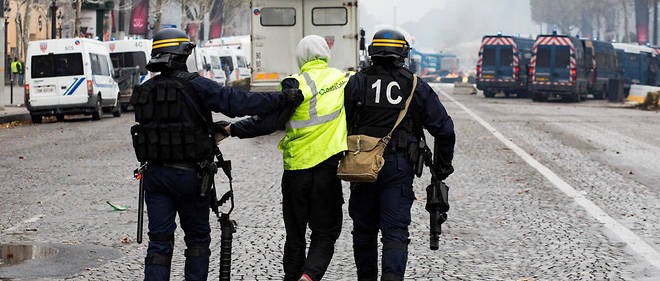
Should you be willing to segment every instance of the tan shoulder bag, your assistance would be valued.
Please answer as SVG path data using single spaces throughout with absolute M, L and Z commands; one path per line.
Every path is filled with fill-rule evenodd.
M 399 125 L 405 117 L 413 97 L 417 84 L 417 76 L 414 74 L 412 91 L 406 102 L 405 108 L 400 112 L 397 120 L 394 126 L 387 136 L 380 138 L 373 137 L 365 135 L 351 135 L 347 137 L 348 149 L 340 163 L 338 168 L 337 175 L 340 179 L 351 182 L 375 182 L 381 169 L 384 165 L 384 161 L 383 154 L 391 138 L 394 131 Z

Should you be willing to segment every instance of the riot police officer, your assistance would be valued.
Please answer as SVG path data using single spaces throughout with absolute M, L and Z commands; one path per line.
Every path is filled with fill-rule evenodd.
M 145 280 L 169 280 L 170 268 L 174 245 L 175 217 L 178 212 L 181 226 L 185 234 L 185 280 L 206 280 L 208 275 L 210 234 L 209 216 L 210 196 L 201 195 L 201 177 L 206 171 L 200 168 L 205 161 L 212 161 L 216 148 L 216 139 L 222 138 L 222 126 L 214 126 L 210 112 L 220 112 L 230 117 L 261 114 L 296 106 L 303 100 L 302 95 L 296 92 L 255 94 L 225 88 L 213 81 L 187 71 L 186 61 L 195 46 L 183 31 L 175 29 L 165 29 L 155 34 L 152 45 L 152 57 L 146 69 L 160 74 L 136 88 L 130 102 L 136 109 L 135 118 L 138 123 L 131 130 L 136 156 L 141 163 L 147 163 L 148 167 L 143 174 L 143 180 L 148 217 L 149 243 L 145 260 Z
M 442 181 L 453 172 L 452 162 L 455 139 L 453 122 L 431 87 L 420 79 L 417 84 L 411 104 L 404 119 L 394 132 L 384 154 L 385 163 L 375 183 L 352 183 L 349 204 L 349 214 L 353 221 L 353 244 L 358 280 L 378 280 L 378 268 L 377 237 L 380 230 L 382 237 L 382 281 L 403 280 L 407 261 L 409 238 L 408 227 L 411 221 L 411 207 L 415 197 L 412 187 L 414 175 L 414 166 L 420 153 L 415 151 L 423 137 L 423 127 L 435 138 L 436 171 Z M 399 115 L 413 89 L 413 73 L 404 67 L 404 60 L 409 56 L 410 46 L 403 34 L 395 30 L 382 30 L 376 33 L 368 50 L 373 62 L 371 66 L 350 78 L 345 90 L 345 102 L 349 135 L 366 135 L 379 138 L 386 136 L 394 126 Z

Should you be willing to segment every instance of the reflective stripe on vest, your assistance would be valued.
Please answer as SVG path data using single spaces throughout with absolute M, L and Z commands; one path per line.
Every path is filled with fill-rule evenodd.
M 343 103 L 341 108 L 327 115 L 319 116 L 316 107 L 318 91 L 315 81 L 311 78 L 306 71 L 303 76 L 307 84 L 310 88 L 312 92 L 312 96 L 309 102 L 309 120 L 290 120 L 286 125 L 287 128 L 297 129 L 314 126 L 326 123 L 334 120 L 339 117 L 341 113 L 344 108 Z M 347 73 L 344 78 L 348 78 L 351 73 Z
M 278 147 L 283 153 L 283 164 L 285 170 L 300 170 L 312 168 L 331 157 L 347 149 L 347 132 L 346 117 L 344 105 L 344 89 L 351 74 L 327 66 L 327 62 L 320 60 L 309 62 L 301 68 L 301 74 L 294 75 L 288 78 L 297 80 L 305 98 L 301 105 L 297 107 L 290 120 L 286 125 L 286 134 L 280 143 Z

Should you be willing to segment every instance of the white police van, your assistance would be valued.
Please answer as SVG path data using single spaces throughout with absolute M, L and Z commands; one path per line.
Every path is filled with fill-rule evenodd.
M 114 72 L 107 47 L 103 42 L 89 39 L 75 38 L 38 41 L 33 41 L 28 44 L 26 67 L 25 103 L 34 123 L 40 123 L 43 116 L 57 116 L 58 121 L 62 121 L 65 114 L 81 114 L 92 115 L 93 120 L 101 119 L 104 111 L 112 111 L 114 117 L 119 117 L 121 113 L 118 105 L 119 88 L 113 77 Z
M 155 76 L 155 74 L 147 70 L 146 66 L 151 56 L 151 52 L 152 40 L 142 39 L 129 39 L 123 40 L 109 41 L 105 42 L 110 52 L 110 57 L 114 68 L 118 73 L 118 77 L 117 81 L 120 91 L 119 103 L 124 110 L 128 105 L 134 88 Z
M 239 81 L 246 79 L 250 79 L 251 73 L 249 68 L 247 59 L 242 50 L 237 49 L 233 48 L 224 47 L 220 47 L 218 50 L 221 66 L 224 71 L 228 81 L 230 84 Z
M 202 45 L 194 48 L 186 63 L 189 72 L 198 72 L 203 77 L 208 78 L 224 86 L 226 85 L 227 78 L 221 66 L 220 60 L 218 55 L 217 48 L 214 48 Z

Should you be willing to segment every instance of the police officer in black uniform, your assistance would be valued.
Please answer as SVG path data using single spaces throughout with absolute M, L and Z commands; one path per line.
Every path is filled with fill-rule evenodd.
M 253 94 L 224 87 L 195 73 L 187 72 L 186 61 L 195 46 L 183 31 L 175 29 L 164 29 L 153 37 L 152 56 L 146 69 L 161 73 L 138 87 L 130 100 L 135 109 L 135 117 L 138 124 L 131 129 L 136 156 L 141 163 L 147 163 L 148 167 L 142 176 L 148 213 L 149 244 L 145 261 L 145 280 L 169 280 L 170 268 L 174 245 L 175 217 L 178 212 L 186 246 L 185 280 L 206 280 L 208 275 L 210 234 L 209 211 L 211 196 L 201 196 L 201 177 L 206 172 L 200 168 L 200 163 L 213 160 L 217 139 L 222 139 L 224 124 L 213 125 L 211 112 L 220 112 L 230 117 L 261 114 L 296 107 L 303 99 L 303 95 L 297 92 Z
M 400 126 L 396 129 L 384 155 L 385 163 L 375 183 L 352 183 L 349 204 L 349 213 L 353 221 L 353 239 L 354 255 L 357 268 L 358 280 L 378 280 L 378 265 L 377 240 L 379 229 L 382 236 L 382 281 L 403 280 L 407 261 L 409 238 L 408 227 L 411 222 L 411 207 L 415 197 L 412 187 L 414 175 L 414 166 L 417 162 L 419 142 L 423 140 L 423 127 L 435 138 L 434 152 L 436 163 L 435 168 L 440 181 L 446 179 L 453 171 L 452 163 L 455 139 L 453 122 L 433 90 L 427 83 L 420 79 L 418 83 L 409 109 Z M 413 84 L 413 73 L 403 66 L 404 60 L 409 55 L 410 47 L 403 34 L 395 30 L 382 30 L 376 33 L 368 50 L 373 62 L 371 66 L 353 76 L 349 81 L 345 90 L 345 100 L 349 136 L 362 134 L 380 138 L 386 136 L 393 127 L 412 90 Z

